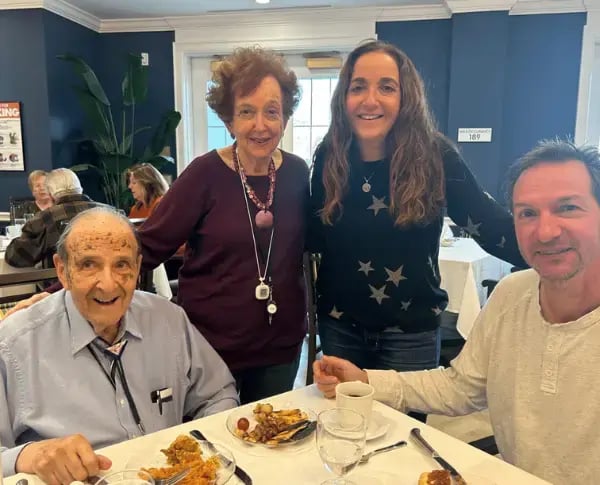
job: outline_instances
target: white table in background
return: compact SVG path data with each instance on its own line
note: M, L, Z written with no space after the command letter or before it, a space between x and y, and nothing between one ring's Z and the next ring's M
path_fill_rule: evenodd
M512 265L489 254L480 247L475 240L467 238L457 238L451 246L440 246L439 264L441 279L441 287L447 291L449 300L447 311L458 314L457 329L463 337L467 338L482 306L485 302L487 297L486 290L481 284L483 280L490 279L499 280L509 273Z
M353 471L350 476L360 485L415 485L421 472L438 468L437 464L408 439L410 428L420 427L423 435L441 454L463 474L470 485L542 485L546 482L448 435L415 420L376 401L374 410L389 419L391 426L386 435L368 443L366 451L393 443L402 439L409 441L408 446L374 457L366 464ZM141 457L150 457L169 444L178 435L193 429L199 429L212 441L223 444L232 451L238 464L251 476L254 485L316 485L333 476L327 472L319 457L313 437L296 446L271 449L247 445L231 435L224 426L229 411L221 413L99 450L113 461L112 471L124 469L132 461L139 465ZM335 401L324 399L318 389L313 385L270 398L263 401L272 403L276 407L300 407L318 412L335 406ZM4 479L4 485L15 485L18 478L27 478L30 485L39 485L42 481L30 475L18 474ZM234 476L228 484L237 485L241 482Z

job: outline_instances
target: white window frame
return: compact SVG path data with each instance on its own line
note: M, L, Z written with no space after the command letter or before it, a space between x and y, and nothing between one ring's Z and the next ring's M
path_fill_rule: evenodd
M587 16L587 21L583 31L579 84L578 93L575 138L576 144L591 143L597 143L600 139L600 133L596 130L599 106L591 106L592 94L600 89L600 76L594 76L594 69L600 58L600 5L594 9L588 9Z
M215 55L228 55L235 47L258 44L285 54L300 54L307 52L336 50L342 52L348 52L365 39L376 38L376 11L361 9L338 10L324 9L320 13L311 8L309 12L299 11L292 15L279 12L265 12L258 15L237 14L208 15L202 19L194 18L194 25L189 28L179 28L175 30L174 57L174 83L176 108L183 116L177 131L177 165L179 174L193 158L205 152L207 144L206 107L203 94L194 96L191 79L201 79L210 75L208 68L206 74L194 72L192 59L200 57L208 59ZM283 148L288 147L284 139ZM219 41L214 39L228 39Z

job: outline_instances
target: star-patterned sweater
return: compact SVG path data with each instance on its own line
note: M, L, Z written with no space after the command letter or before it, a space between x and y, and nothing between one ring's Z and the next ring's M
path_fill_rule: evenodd
M349 182L341 216L333 225L322 225L317 212L323 207L324 191L322 180L324 161L320 149L315 158L312 177L311 212L309 249L322 255L317 282L318 312L340 320L355 323L370 331L379 331L389 327L397 327L406 332L420 332L438 328L441 312L447 307L447 293L441 288L438 261L440 236L443 224L443 211L429 224L400 228L396 226L388 208L390 200L389 181L390 160L363 162L358 154L351 156ZM511 214L481 188L456 149L450 143L444 142L442 155L444 166L447 213L455 223L465 228L486 251L519 267L527 267L519 253Z

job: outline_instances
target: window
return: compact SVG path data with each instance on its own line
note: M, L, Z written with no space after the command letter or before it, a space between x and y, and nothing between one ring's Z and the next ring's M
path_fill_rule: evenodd
M338 80L337 76L324 78L300 78L299 83L302 90L302 98L291 120L292 132L292 151L310 164L315 149L327 131L331 118L330 105L332 95Z

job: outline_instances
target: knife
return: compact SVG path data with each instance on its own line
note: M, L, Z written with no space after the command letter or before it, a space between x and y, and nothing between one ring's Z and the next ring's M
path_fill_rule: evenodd
M441 467L449 472L454 478L457 482L466 485L466 482L455 468L438 454L437 452L422 436L419 428L413 428L410 432L410 436L416 440L423 448L429 452L431 456Z
M210 441L198 430L191 430L190 435L199 440L206 441L207 445L212 452L218 455L218 451ZM252 485L252 480L250 477L243 469L236 465L234 473L245 485ZM222 455L219 455L219 459L222 461L225 466L229 466L232 463L229 459Z

